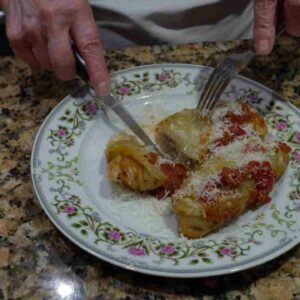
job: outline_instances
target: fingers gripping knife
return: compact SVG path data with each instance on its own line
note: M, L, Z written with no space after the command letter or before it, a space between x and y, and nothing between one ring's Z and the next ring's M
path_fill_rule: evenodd
M159 153L162 154L156 145L140 126L137 122L131 115L122 105L112 94L108 94L108 95L97 97L96 98L107 107L114 111L118 116L131 130L146 146L149 146ZM78 50L73 44L73 49L75 57L77 72L80 77L89 85L89 78L85 63Z

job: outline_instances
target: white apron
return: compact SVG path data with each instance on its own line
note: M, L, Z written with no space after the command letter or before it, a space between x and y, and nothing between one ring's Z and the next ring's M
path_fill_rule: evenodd
M103 44L107 48L120 48L138 45L146 45L167 43L168 44L193 43L205 41L219 41L250 38L252 35L253 11L253 5L252 0L90 0L92 5L97 23L100 29Z

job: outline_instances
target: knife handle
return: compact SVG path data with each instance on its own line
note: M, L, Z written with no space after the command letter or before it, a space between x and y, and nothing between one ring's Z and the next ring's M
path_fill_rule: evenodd
M78 76L83 80L89 85L89 76L87 71L85 62L83 58L82 58L78 49L74 43L72 44L72 48L74 55L75 59L76 69Z

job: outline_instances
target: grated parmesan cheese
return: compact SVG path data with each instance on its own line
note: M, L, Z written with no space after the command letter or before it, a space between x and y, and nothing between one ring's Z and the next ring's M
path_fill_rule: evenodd
M231 143L225 146L219 147L213 153L213 157L214 157L220 160L225 160L232 161L236 167L241 167L247 164L251 161L263 161L268 159L267 153L256 151L251 152L247 153L245 152L245 148L248 143L255 143L264 147L265 145L259 137L251 136L247 136L249 137L237 139Z
M142 196L131 191L123 187L113 184L112 187L112 193L109 198L111 198L106 203L107 211L112 211L114 216L118 221L119 223L132 230L145 234L149 234L161 237L177 237L177 229L176 222L172 207L171 198L169 197L162 200L158 200L154 197L150 196Z

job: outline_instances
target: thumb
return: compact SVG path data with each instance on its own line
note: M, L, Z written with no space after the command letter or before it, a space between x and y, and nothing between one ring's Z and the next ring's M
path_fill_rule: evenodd
M270 53L274 45L275 38L276 18L277 0L254 0L254 47L256 51L260 54L265 55Z

